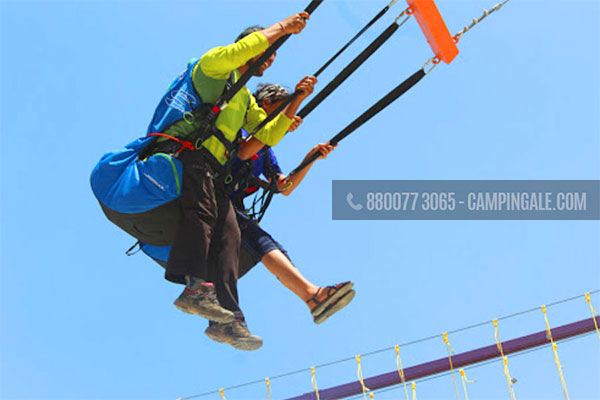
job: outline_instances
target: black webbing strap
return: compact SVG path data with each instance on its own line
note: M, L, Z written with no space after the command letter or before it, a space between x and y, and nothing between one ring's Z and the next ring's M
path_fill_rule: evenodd
M297 98L301 91L295 91L295 92L287 96L282 103L261 122L258 126L254 128L250 134L250 137L254 135L270 122L274 119L293 101Z
M262 219L273 198L274 194L279 192L277 188L277 180L272 180L268 182L262 181L260 186L263 190L259 192L256 192L256 194L252 200L251 206L247 208L246 215L258 224Z
M322 73L325 69L357 39L369 28L377 21L388 11L395 1L385 7L369 22L348 42L329 60L314 74L315 77Z
M265 181L257 177L252 174L253 161L248 161L249 170L245 171L246 176L244 181L239 181L238 187L235 189L240 191L233 200L235 205L239 210L244 210L245 214L257 223L259 223L270 203L274 194L279 192L277 175L281 172L273 170L270 152L266 151L264 155L263 168L263 174L269 181ZM246 208L242 199L250 195L254 195L251 206ZM257 188L254 192L248 193L247 189L251 187Z
M330 144L335 146L342 140L353 132L374 116L381 111L409 90L421 80L426 74L424 69L420 69L391 91L366 111L330 140ZM288 175L288 177L297 173L305 168L321 156L320 152L316 152L302 163Z
M232 87L221 96L215 104L220 109L233 98L238 91L242 89L249 80L255 73L276 51L292 34L285 34L285 35L276 40L256 61L251 64L249 68ZM312 14L317 7L324 1L322 0L313 0L307 7L305 10L308 14Z
M209 135L207 139L213 136L217 138L221 144L225 147L226 151L230 153L234 149L236 144L235 141L237 141L237 136L234 142L233 142L226 137L225 136L218 128L214 127L215 128L210 131L210 137Z
M207 103L202 103L197 109L192 112L193 120L198 125L194 131L193 141L195 149L201 148L202 143L210 137L215 136L225 147L229 152L234 144L222 134L215 125L216 120L220 111L216 111L213 104ZM222 94L228 91L232 87L235 82L235 73L232 71L229 76L223 89Z
M298 112L298 116L304 118L338 87L376 51L395 33L399 26L396 22L394 22L348 65L330 82L307 104Z
M342 71L301 110L297 115L303 118L307 115L342 83L367 59L399 28L398 23L394 22ZM356 35L316 72L313 76L318 77L333 61L386 12L390 8L389 4ZM264 120L250 133L253 135L259 131L282 112L285 108L299 96L302 91L296 91L290 95Z

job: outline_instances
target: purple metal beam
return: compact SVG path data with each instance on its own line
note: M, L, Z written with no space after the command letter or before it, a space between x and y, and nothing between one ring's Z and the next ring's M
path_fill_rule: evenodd
M455 369L497 358L501 356L496 344L488 346L452 356L452 362ZM516 353L550 343L546 330L529 335L503 342L502 347L505 355ZM405 381L411 381L451 370L448 357L421 364L404 369ZM551 329L552 336L555 342L590 332L595 330L594 320L591 318ZM359 380L319 391L320 400L335 400L362 393L362 387ZM392 372L364 379L365 386L372 390L380 389L402 383L398 371ZM315 392L311 392L286 400L316 400ZM600 325L600 316L596 316L596 321Z

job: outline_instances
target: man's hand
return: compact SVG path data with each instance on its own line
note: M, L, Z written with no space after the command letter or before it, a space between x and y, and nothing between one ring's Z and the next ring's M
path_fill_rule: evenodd
M319 152L321 154L318 159L322 159L326 158L329 153L334 150L334 148L338 145L334 146L332 146L329 142L325 144L322 143L317 145L308 153L306 158L307 158L311 157L314 153Z
M291 132L297 129L303 121L301 117L297 116L295 116L291 125L290 124L290 129L289 127L288 132Z
M288 34L298 34L303 30L306 25L306 21L311 17L307 12L303 11L303 12L295 14L278 23L280 24L283 33Z
M314 87L317 82L316 77L312 76L306 76L297 84L295 90L302 92L297 96L298 101L303 101L307 97L314 91Z

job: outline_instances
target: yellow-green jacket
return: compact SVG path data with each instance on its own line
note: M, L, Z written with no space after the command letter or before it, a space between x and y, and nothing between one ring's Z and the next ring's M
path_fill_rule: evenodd
M236 82L241 75L237 69L245 64L251 59L264 52L269 46L268 40L261 32L254 32L237 42L227 46L214 48L203 55L192 71L192 80L195 91L203 103L214 104L221 95L233 70ZM243 87L229 102L227 106L221 111L216 121L216 126L229 141L234 141L240 128L244 128L247 132L252 132L267 116L264 110L258 106L255 99L247 88ZM280 114L254 135L256 138L267 145L274 146L282 139L293 121L284 114ZM227 161L226 148L214 135L203 141L202 146L209 150L222 165ZM194 125L182 120L168 128L164 133L181 138L188 136L194 131Z

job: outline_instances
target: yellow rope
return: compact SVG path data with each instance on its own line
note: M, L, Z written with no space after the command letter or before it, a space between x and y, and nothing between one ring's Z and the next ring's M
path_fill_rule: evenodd
M416 383L414 382L411 383L411 388L413 396L412 395L412 400L417 400L416 391Z
M364 382L361 366L361 357L362 356L359 355L355 356L355 358L358 366L357 375L362 387L363 394L363 398L366 400L366 393L368 389L365 385Z
M510 396L511 400L517 400L514 392L513 383L508 367L508 361L506 356L504 355L502 345L499 337L498 324L498 320L494 318L493 323L495 329L495 333L494 335L496 343L502 357L503 362L504 366L504 371L507 381Z
M460 397L453 366L451 354L455 352L449 342L447 333L443 333L443 339L447 347L448 355L450 366L451 371L456 391L457 399L460 400Z
M317 400L320 400L319 393L317 386L317 383L315 373L315 367L311 367L311 373L312 377L311 378L311 382L316 394Z
M562 388L565 399L569 400L569 397L564 376L562 371L562 367L560 363L557 351L557 346L553 339L549 323L546 312L546 306L542 306L541 308L544 314L545 321L547 330L547 336L551 343L555 358L555 362L557 366L561 381Z
M270 380L269 378L265 378L265 380L267 387L267 400L272 400L272 396L270 384Z
M222 399L222 400L226 400L224 393L224 389L219 389L219 393Z
M466 378L466 375L464 369L460 369L459 371L461 375L462 379L462 382L465 395L465 399L468 400L468 396L466 387L466 383L474 383L475 381L470 380Z
M395 350L397 355L396 360L397 367L400 378L403 384L407 400L411 400L409 398L408 391L406 383L403 369L399 351L399 345L395 345Z
M596 331L598 335L599 340L600 338L600 331L595 317L599 314L594 310L594 309L591 303L590 297L590 293L589 292L585 294L585 296L586 300L590 308Z

